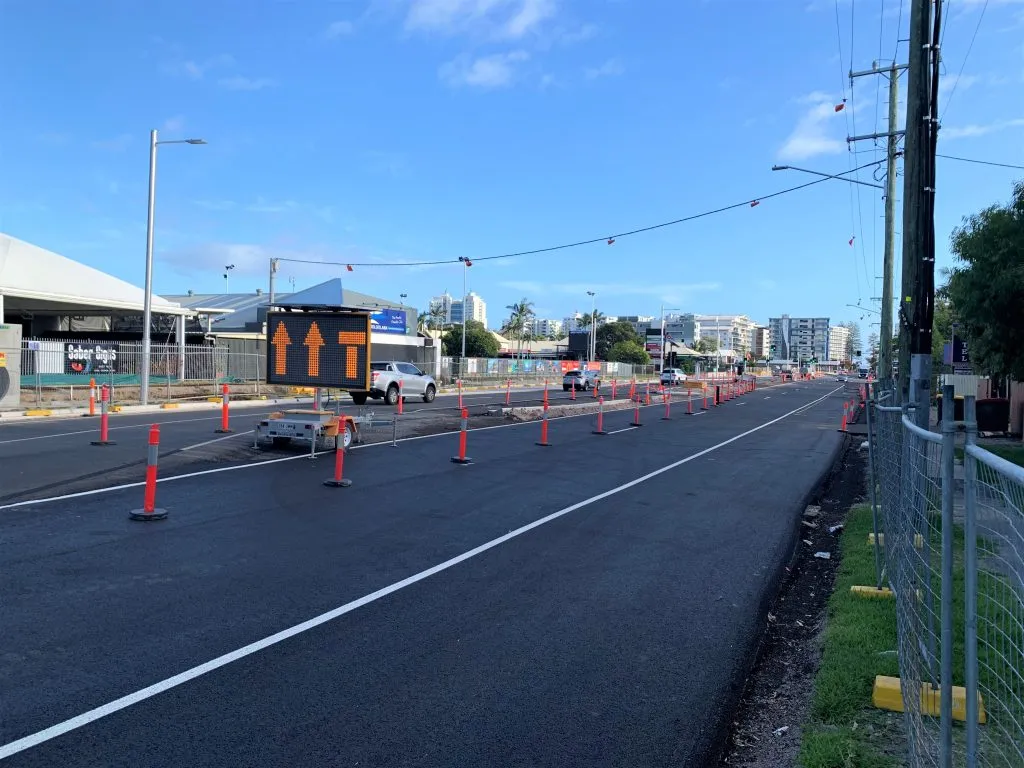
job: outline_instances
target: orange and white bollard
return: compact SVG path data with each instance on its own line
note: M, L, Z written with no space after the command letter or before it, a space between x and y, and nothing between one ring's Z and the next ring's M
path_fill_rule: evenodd
M90 383L88 411L88 416L92 417L96 415L96 383L94 378L90 378Z
M223 383L222 388L221 419L221 424L220 428L215 430L216 433L231 433L230 424L230 420L229 405L230 401L229 386Z
M599 395L599 389L600 385L599 380L597 380L592 390L594 399L598 399Z
M617 383L616 379L613 378L611 385L611 399L614 400L616 399Z
M548 380L545 379L544 385L543 396L543 405L546 410L549 403L548 386Z
M688 393L687 404L687 415L694 415L693 407L692 403L693 403L692 393Z
M570 389L570 400L575 401L576 399L576 387L575 378L573 378Z
M167 519L167 510L156 508L156 492L160 434L159 425L153 424L150 429L149 434L143 508L131 511L129 515L131 520L140 521L150 521Z
M549 406L546 397L546 389L545 392L545 400L543 404L540 441L535 444L542 447L551 447L548 437L548 432L549 428L548 423L548 408Z
M607 435L608 433L604 430L603 425L604 411L603 413L604 397L599 397L599 408L597 414L596 428L592 433L596 435Z
M461 419L459 441L459 452L457 456L451 457L451 462L464 465L473 463L466 455L467 445L468 417L468 410L464 408L461 411Z
M671 400L671 393L667 391L663 394L664 400L665 411L662 420L671 420L670 412Z
M631 381L629 390L629 394L628 399L632 401L636 395L636 381L635 376Z
M650 383L648 382L646 386L646 390L645 405L650 407L651 403Z
M640 399L638 396L634 401L634 419L630 426L636 427L640 427L642 426L640 418Z
M707 394L707 390L703 388L702 393L702 402L701 411L708 411Z
M330 487L339 487L346 488L352 486L352 480L343 477L345 445L348 428L348 419L343 416L340 419L339 430L335 440L335 454L334 473L333 477L323 482L323 485Z
M507 380L506 388L505 407L510 406L511 394L511 379Z
M400 379L398 382L398 390L397 411L398 415L402 415L404 411L403 380Z
M100 435L99 440L91 441L91 445L102 446L114 445L115 443L109 439L109 399L110 395L108 385L103 385L101 389Z
M462 379L457 380L458 394L458 406L460 410L463 409L463 402Z

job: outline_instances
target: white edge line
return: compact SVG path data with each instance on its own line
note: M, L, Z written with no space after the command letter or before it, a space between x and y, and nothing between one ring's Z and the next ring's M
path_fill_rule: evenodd
M309 459L311 454L302 454L216 468L158 478L156 483L166 483L225 472L244 470L267 465L302 459ZM144 485L145 481L135 482L44 498L16 502L0 506L0 511L50 503L140 487ZM535 424L537 419L513 424L503 424L472 428L467 431L474 432L519 427ZM452 436L458 431L448 431L433 434L398 438L398 443ZM350 446L349 451L391 445L393 441L382 441L375 443L362 444ZM555 417L561 419L592 417L594 413L583 413ZM333 452L333 449L316 452L312 455L317 456ZM661 405L652 403L652 406L639 406L643 408L655 408Z
M179 451L185 452L202 447L241 436L247 436L252 434L255 431L251 429L249 430L235 433L212 439L184 447Z
M691 455L527 524L454 557L322 614L242 647L45 729L0 746L0 760L6 758L122 710L302 633L310 630L464 562L532 530L580 509L610 497L688 463L770 426L826 399L839 389L836 389L801 407Z
M628 427L608 432L608 435L612 435L620 433L637 429L637 427L631 426Z

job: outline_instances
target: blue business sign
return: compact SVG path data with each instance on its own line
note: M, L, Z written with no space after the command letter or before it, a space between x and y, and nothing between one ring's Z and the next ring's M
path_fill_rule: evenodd
M406 313L402 310L384 309L371 314L371 323L372 331L376 333L406 334L407 330L406 321Z

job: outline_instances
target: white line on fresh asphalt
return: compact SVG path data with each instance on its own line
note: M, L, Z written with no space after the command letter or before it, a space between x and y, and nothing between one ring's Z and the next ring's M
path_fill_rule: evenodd
M630 426L628 427L608 432L609 435L619 434L620 433L637 429L637 427Z
M184 452L234 438L241 436L251 435L254 430L248 430L241 432L235 433L212 439L188 446L180 449L183 453Z
M153 423L162 426L169 426L180 424L219 420L222 417L218 414L217 416L159 421L131 425L109 426L109 432L133 429L148 429ZM85 434L96 434L99 430L99 421L98 416L95 421L96 425L95 429L65 432L4 440L0 440L0 445L80 435ZM271 413L271 410L267 412L244 415L259 417Z
M760 431L825 400L840 389L840 387L803 406L693 454L513 530L450 559L324 613L122 697L25 737L0 746L0 760L65 734L172 689L206 674L331 621L471 559L539 527L585 507L620 493Z

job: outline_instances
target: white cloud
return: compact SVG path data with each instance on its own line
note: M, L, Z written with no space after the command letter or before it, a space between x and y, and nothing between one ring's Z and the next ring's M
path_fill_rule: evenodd
M787 138L778 152L779 160L802 160L821 155L840 153L846 149L846 142L836 135L841 125L845 129L845 120L835 111L836 101L829 93L815 92L795 100L799 103L812 105L802 115L793 131ZM834 118L835 122L831 126L828 122Z
M589 79L595 79L603 77L617 76L623 74L625 68L617 59L613 58L606 61L598 67L594 68L589 68L585 70L585 76Z
M195 80L202 80L211 69L221 68L233 66L235 62L234 58L229 54L220 54L202 61L192 60L186 60L168 64L164 68L168 73L189 78Z
M981 77L972 75L961 75L958 77L942 77L939 81L939 89L940 93L948 93L954 89L958 90L965 90L982 81Z
M538 29L545 20L554 16L557 10L557 0L412 0L405 22L406 30L432 32L451 35L468 34L510 39L518 39Z
M162 132L177 133L183 130L185 125L185 121L183 116L178 115L167 119L162 126Z
M466 86L487 89L505 87L512 83L516 75L516 65L527 60L530 56L524 51L518 50L505 53L474 58L466 54L461 55L455 59L444 64L439 69L439 78L452 87Z
M275 86L277 82L270 78L251 78L239 75L223 78L217 82L220 86L230 90L249 91L254 91Z
M279 202L268 201L261 197L258 197L256 202L247 206L247 210L251 212L262 213L280 213L295 210L299 208L299 204L292 200L287 200Z
M947 128L943 126L939 133L939 139L956 139L982 136L1012 128L1024 127L1024 118L1008 119L984 124L969 124L964 126Z
M121 134L116 137L106 140L93 141L91 145L94 149L110 151L122 151L132 144L133 138L132 134Z
M334 39L353 34L354 30L354 26L351 21L343 20L332 22L325 31L325 36L329 39Z

